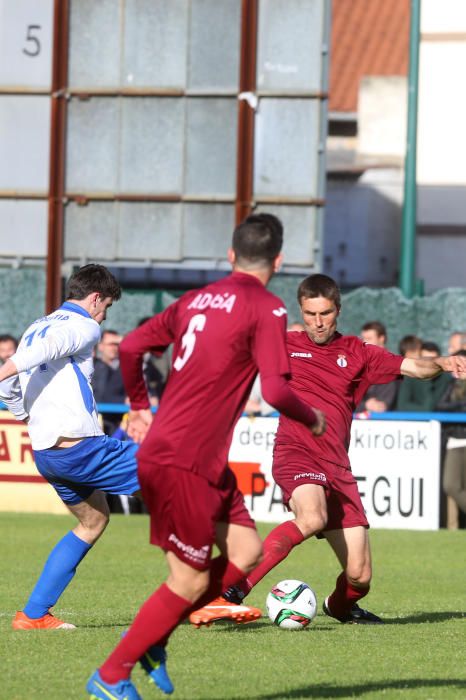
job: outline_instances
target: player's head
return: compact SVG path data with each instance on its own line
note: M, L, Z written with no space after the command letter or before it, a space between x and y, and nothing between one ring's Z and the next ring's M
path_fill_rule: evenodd
M336 331L337 321L341 306L341 300L340 291L335 281L331 278L322 274L315 274L309 276L302 281L298 288L297 296L303 319L305 330L310 338L319 345L327 344L333 337Z
M66 299L83 300L93 292L98 292L101 297L110 297L115 301L121 298L121 289L120 285L114 276L105 266L97 264L88 264L78 269L69 279L67 285Z
M233 234L232 247L229 251L229 260L235 267L245 271L266 270L272 273L278 270L282 260L281 251L283 240L283 226L281 222L276 216L266 213L249 215L242 223L238 225Z
M369 321L362 326L360 335L362 340L367 343L372 345L376 345L384 348L387 340L387 333L385 325L379 321Z
M121 287L117 280L105 266L96 264L89 264L78 269L70 278L67 284L66 299L81 302L81 304L89 313L93 319L100 323L106 318L106 311L112 304L112 302L118 300L121 296Z

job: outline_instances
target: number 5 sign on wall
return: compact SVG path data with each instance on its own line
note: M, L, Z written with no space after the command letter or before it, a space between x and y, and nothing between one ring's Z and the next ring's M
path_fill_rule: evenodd
M40 34L42 29L41 25L29 25L27 28L26 40L27 46L22 50L26 55L31 57L35 57L39 55L41 50Z

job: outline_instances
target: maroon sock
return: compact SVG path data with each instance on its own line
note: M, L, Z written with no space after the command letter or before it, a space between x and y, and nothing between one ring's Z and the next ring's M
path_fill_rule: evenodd
M191 608L191 603L170 590L164 583L158 590L153 593L141 607L128 631L101 667L99 672L106 683L114 684L121 680L129 677L133 667L150 646L159 643L162 639L165 643L169 635L180 622L185 619Z
M210 570L210 581L208 589L194 605L192 610L196 610L206 605L219 595L229 587L236 584L245 578L245 573L230 561L223 557L219 556L212 560Z
M347 579L345 572L343 570L336 581L336 586L335 590L329 597L327 603L329 610L333 616L343 619L350 611L354 603L366 596L369 591L370 586L363 588L358 588L352 585Z
M218 556L211 561L210 570L209 586L207 590L191 607L188 614L208 604L215 598L219 596L225 589L243 579L246 574L223 556ZM168 642L169 634L157 641L158 646L165 646Z
M302 542L304 538L301 532L294 521L286 521L275 528L271 531L264 541L263 547L264 551L263 560L252 572L237 585L242 591L247 596L251 589L272 569L285 558L294 547Z

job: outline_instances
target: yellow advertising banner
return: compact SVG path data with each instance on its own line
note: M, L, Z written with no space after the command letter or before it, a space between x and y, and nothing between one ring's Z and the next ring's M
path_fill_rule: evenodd
M16 421L8 411L0 411L0 511L63 513L69 512L53 489L48 483L38 472L35 466L32 449L27 429L24 423Z

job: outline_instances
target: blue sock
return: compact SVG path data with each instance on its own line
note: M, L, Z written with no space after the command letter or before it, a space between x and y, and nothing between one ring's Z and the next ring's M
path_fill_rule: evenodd
M92 546L79 538L71 530L59 541L50 554L33 591L23 611L29 617L35 619L39 618L46 614L57 601L74 576L77 567Z

